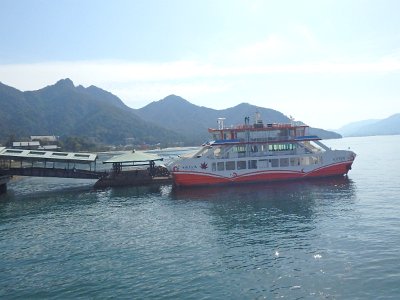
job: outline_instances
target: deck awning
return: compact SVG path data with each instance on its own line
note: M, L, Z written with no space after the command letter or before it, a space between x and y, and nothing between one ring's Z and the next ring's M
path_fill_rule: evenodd
M300 136L295 138L296 141L308 141L317 140L321 140L321 138L320 138L316 135L310 135L306 136Z
M152 161L161 161L164 159L156 155L147 153L140 151L133 151L131 152L125 153L121 155L115 156L103 162L103 164L107 164L111 163L114 164L135 163L149 163Z

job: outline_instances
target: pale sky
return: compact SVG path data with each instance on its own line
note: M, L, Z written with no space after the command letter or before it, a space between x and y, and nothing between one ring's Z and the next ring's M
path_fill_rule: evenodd
M315 127L335 129L349 122L374 118L384 118L400 111L400 1L322 0L307 1L215 0L135 0L128 1L42 0L0 0L0 81L24 91L40 89L68 76L77 85L96 85L120 97L129 107L138 108L172 94L178 95L197 105L218 109L228 108L244 102L277 110Z

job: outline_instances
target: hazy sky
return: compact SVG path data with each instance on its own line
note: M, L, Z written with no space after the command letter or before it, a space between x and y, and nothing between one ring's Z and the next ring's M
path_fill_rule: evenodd
M339 0L333 1L317 0L313 1L203 0L158 1L144 0L131 1L37 0L0 0L0 81L22 90L35 90L54 83L62 78L71 78L76 85L95 85L118 95L129 107L138 108L172 94L179 95L195 104L218 109L230 107L245 102L278 110L312 126L333 129L352 121L374 118L384 118L400 111L400 1L363 1Z

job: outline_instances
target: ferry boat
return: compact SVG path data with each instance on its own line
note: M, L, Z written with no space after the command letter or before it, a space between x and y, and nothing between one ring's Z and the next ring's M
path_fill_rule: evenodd
M269 123L264 125L259 113L256 113L254 124L249 124L250 117L245 117L245 124L236 126L224 127L224 118L218 118L218 129L208 129L212 136L213 140L204 144L200 150L189 156L182 156L178 159L170 163L169 168L172 175L173 181L176 186L202 186L222 184L250 183L337 176L347 176L357 154L349 150L332 150L321 142L319 137L314 135L308 135L308 126L294 122L287 124Z

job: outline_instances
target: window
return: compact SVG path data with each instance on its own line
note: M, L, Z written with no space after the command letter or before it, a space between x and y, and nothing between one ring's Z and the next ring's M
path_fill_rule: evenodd
M288 143L284 143L286 144L272 144L268 145L268 147L269 151L287 151L296 149L296 145L294 144Z
M271 167L279 167L279 160L277 159L270 159L270 162L269 160Z
M220 134L218 133L213 133L213 139L215 140L219 140L220 138Z
M214 163L216 162L212 163L212 171L216 171L217 167L216 169L216 163Z
M319 156L311 156L307 157L302 157L301 160L301 164L304 165L308 165L317 164L321 162L321 157Z
M248 169L257 169L257 160L249 160L248 163Z
M319 156L312 156L311 158L310 156L311 163L314 164L319 164L321 161L321 157Z
M252 147L251 145L251 152L258 152L258 146L257 145L253 145Z
M238 157L245 157L246 155L246 147L244 146L236 146L234 150L235 151L238 153Z
M73 156L77 157L82 158L89 158L89 155L85 154L76 154Z
M259 160L258 163L258 168L262 169L263 168L268 168L268 160L266 159L261 159L263 160Z
M235 170L235 161L227 161L226 164L226 170Z
M29 154L36 155L43 155L47 153L43 151L42 151L30 151Z
M224 171L224 162L218 162L217 165L217 170L220 171Z
M290 160L290 165L292 166L296 166L300 165L300 159L297 157L291 157Z
M216 147L214 150L214 155L215 157L219 157L221 152L221 148L220 147Z
M237 161L237 168L238 170L245 169L246 169L246 161Z
M236 152L246 152L246 150L245 146L236 146Z
M53 152L52 155L55 156L64 156L62 157L68 156L68 153L57 152Z
M23 150L18 150L8 149L4 152L7 153L12 153L19 154L23 152Z
M289 165L289 158L281 158L280 161L280 167L288 167Z

